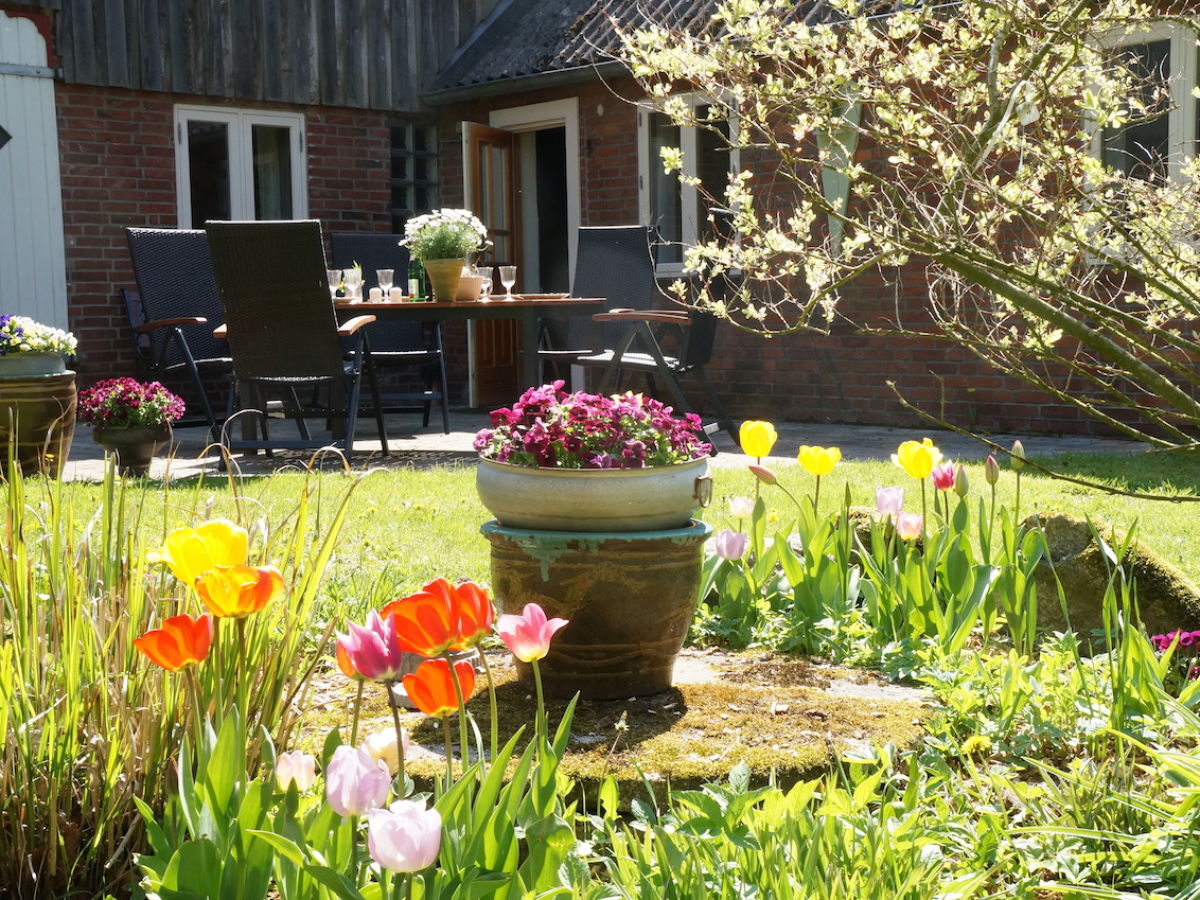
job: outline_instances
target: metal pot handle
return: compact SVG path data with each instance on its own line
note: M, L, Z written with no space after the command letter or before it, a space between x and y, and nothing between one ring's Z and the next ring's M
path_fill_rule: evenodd
M706 474L700 476L695 479L693 496L702 508L707 508L711 502L713 490L713 481L711 476Z

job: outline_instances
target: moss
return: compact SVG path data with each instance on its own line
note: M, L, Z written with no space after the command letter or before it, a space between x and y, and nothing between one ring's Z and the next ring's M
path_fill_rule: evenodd
M764 783L773 775L777 784L788 785L826 770L840 752L890 743L910 747L920 739L925 711L919 703L858 696L836 696L822 690L833 681L870 681L868 673L817 665L793 657L739 657L725 665L719 681L680 685L669 691L651 696L613 701L580 702L576 708L568 751L560 769L588 794L607 776L615 776L624 799L645 794L646 783L655 789L686 788L724 777L739 763L748 764L757 783ZM528 726L518 748L524 748L532 727L534 704L532 692L516 681L513 669L496 672L501 744L523 725ZM440 723L409 713L403 718L415 742L438 753L443 744ZM391 724L382 689L369 686L363 713L364 733ZM408 772L419 783L427 783L444 772L443 758L426 753L409 761ZM348 686L335 708L305 722L323 732L336 724L346 724L353 691ZM486 742L490 733L487 691L481 684L468 706ZM547 701L550 726L553 731L565 712L566 701ZM307 742L318 745L320 736L313 734ZM457 724L452 720L452 732L457 742Z

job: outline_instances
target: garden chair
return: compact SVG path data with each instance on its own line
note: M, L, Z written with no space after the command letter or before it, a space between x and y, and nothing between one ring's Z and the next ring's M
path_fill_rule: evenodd
M409 320L375 321L368 329L369 362L377 371L382 368L418 368L424 381L424 391L387 394L384 398L385 411L393 412L423 412L423 427L428 427L433 400L440 401L444 433L449 434L447 399L447 380L440 322L420 324ZM342 270L357 264L362 267L364 295L378 284L376 270L386 268L394 269L395 284L407 289L409 251L399 245L400 236L380 233L333 233L331 237L331 266ZM436 381L439 390L432 389Z
M224 343L213 337L213 329L223 321L223 313L212 268L206 233L201 230L126 228L126 235L138 290L123 292L134 337L134 350L140 378L168 381L182 374L195 389L195 395L214 440L218 438L219 425L207 392L213 381L221 378L231 385L227 410L232 409L232 360ZM176 424L197 424L196 419Z
M373 394L376 420L383 453L389 452L378 387L372 368L366 365L365 326L374 321L374 316L357 316L339 325L330 300L320 225L317 221L284 222L212 222L206 223L218 291L224 310L234 372L243 404L257 412L263 438L234 441L223 433L223 443L232 451L320 448L331 442L312 439L305 418L318 412L332 422L335 440L348 458L352 453L362 375L366 374ZM272 397L281 401L284 412L296 421L300 440L271 439L265 409ZM298 389L323 391L327 403L318 411L299 404ZM353 338L350 359L345 359L341 339Z
M616 307L642 310L650 307L658 290L655 279L653 249L655 229L645 226L579 227L575 270L571 292L574 297L605 297ZM565 342L556 324L544 319L540 331L538 355L543 362L556 366L575 363L581 358L615 346L624 329L618 325L607 325L585 316L570 317L566 325ZM565 343L566 347L554 346Z

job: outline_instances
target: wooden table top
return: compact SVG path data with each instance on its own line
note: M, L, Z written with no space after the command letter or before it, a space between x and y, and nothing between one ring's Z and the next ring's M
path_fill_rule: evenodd
M351 301L344 298L334 299L334 308L340 311L358 311L365 314L383 310L391 310L399 307L429 310L465 309L478 308L509 308L517 310L530 307L543 308L556 306L599 305L607 302L606 298L594 298L531 296L514 294L511 302L502 295L494 295L491 301L460 301L450 302L418 301L405 300L400 302L382 301Z

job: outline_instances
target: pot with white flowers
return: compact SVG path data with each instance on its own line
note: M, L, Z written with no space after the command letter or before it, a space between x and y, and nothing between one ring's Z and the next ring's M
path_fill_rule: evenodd
M109 453L115 455L120 474L127 476L142 476L147 474L152 460L161 447L171 441L172 426L185 412L184 401L157 382L142 383L130 378L116 378L102 381L81 392L79 402L79 419L93 426L93 440Z
M481 529L491 544L492 589L503 613L517 613L531 602L570 622L552 647L542 669L547 694L567 698L578 692L585 699L623 698L659 692L670 688L674 663L693 615L701 572L702 545L712 529L691 517L712 495L707 459L711 448L695 415L676 416L658 401L630 393L609 397L564 391L562 381L528 390L512 408L492 412L493 427L477 434L477 489L484 506L497 518ZM517 667L523 682L531 676L527 667Z
M12 456L25 473L38 472L58 474L69 450L74 430L76 403L75 373L66 368L67 358L75 353L77 342L73 335L26 317L0 314L0 448L11 447Z
M439 209L430 213L409 219L405 225L405 237L400 243L408 248L412 258L421 262L425 268L435 302L453 302L456 298L462 272L475 253L489 246L486 229L482 222L467 209Z

